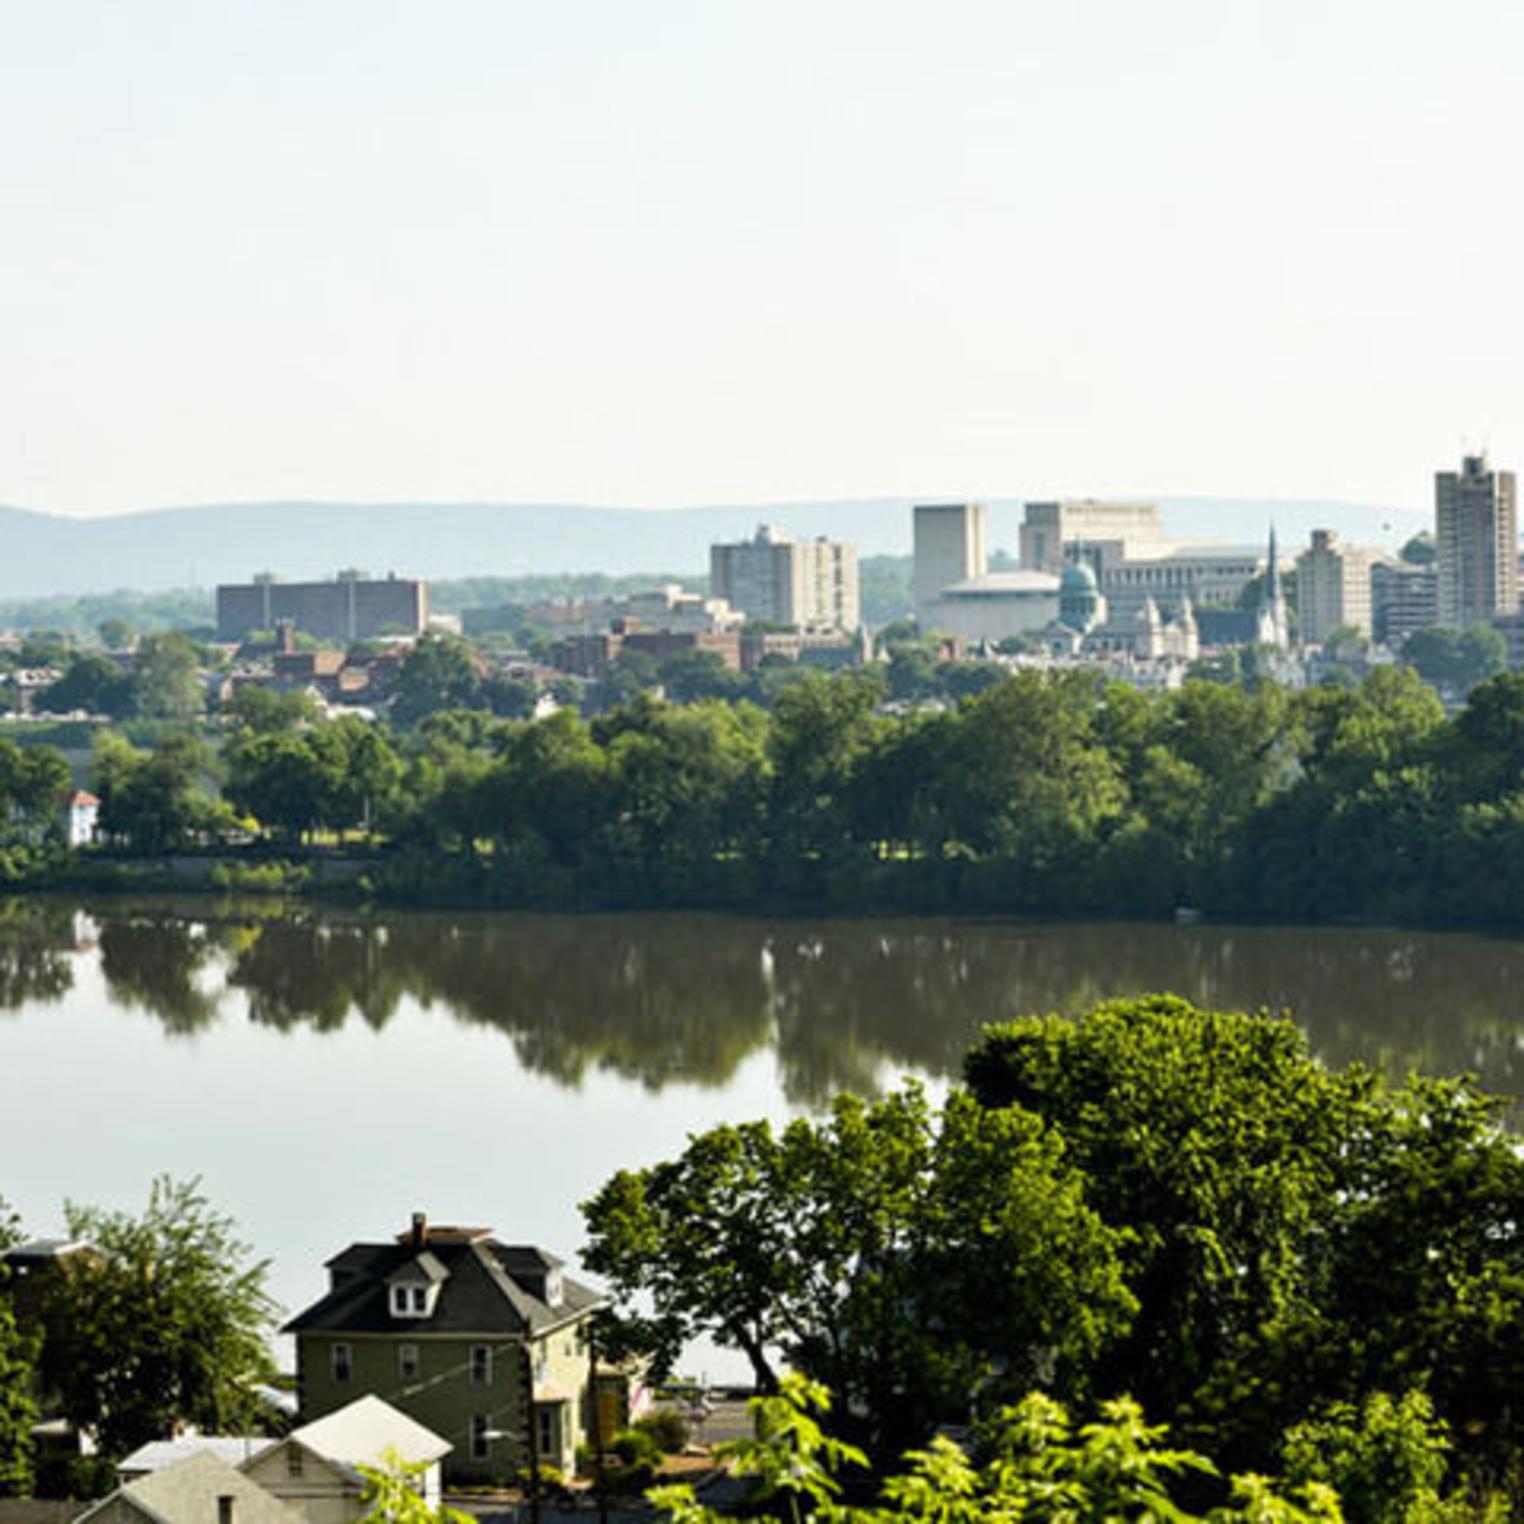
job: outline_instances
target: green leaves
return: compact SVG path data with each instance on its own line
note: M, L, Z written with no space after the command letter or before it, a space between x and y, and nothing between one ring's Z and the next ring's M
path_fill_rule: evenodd
M68 1204L66 1216L70 1236L89 1240L95 1252L74 1257L44 1307L45 1336L41 1366L46 1385L60 1395L66 1417L95 1436L106 1455L119 1456L178 1425L193 1424L208 1432L243 1432L256 1408L253 1387L273 1372L267 1340L277 1310L265 1291L266 1262L250 1262L230 1219L213 1209L197 1183L161 1177L154 1183L142 1217Z
M1166 1427L1147 1425L1137 1404L1125 1399L1103 1403L1099 1419L1075 1429L1064 1406L1038 1393L998 1412L981 1428L973 1453L943 1435L904 1456L905 1468L881 1479L876 1506L843 1505L840 1472L866 1463L862 1453L830 1439L815 1416L829 1414L829 1394L815 1383L790 1375L777 1395L752 1401L756 1438L720 1447L718 1454L734 1473L756 1479L753 1506L794 1522L808 1514L826 1524L886 1524L909 1519L935 1524L1205 1524L1339 1524L1341 1514L1333 1491L1320 1483L1289 1494L1264 1476L1233 1477L1230 1502L1203 1518L1180 1500L1195 1478L1215 1479L1219 1472L1210 1460L1194 1451L1165 1447ZM716 1524L722 1516L698 1504L690 1487L655 1488L647 1497L676 1524Z
M592 1237L584 1262L612 1280L626 1319L637 1318L652 1353L665 1363L698 1331L746 1353L764 1390L774 1389L779 1353L850 1402L866 1439L884 1453L943 1419L965 1419L974 1386L1024 1388L1034 1377L1068 1386L1081 1381L1091 1359L1126 1325L1134 1304L1121 1279L1116 1240L1084 1201L1081 1179L1065 1166L1062 1148L1035 1117L986 1111L966 1096L953 1096L939 1114L913 1085L872 1104L843 1096L826 1122L794 1121L779 1137L765 1122L717 1128L694 1138L681 1158L640 1172L621 1172L583 1209ZM989 1384L992 1360L1003 1376Z
M431 1505L423 1495L421 1485L428 1468L425 1463L408 1463L392 1448L382 1454L382 1466L359 1464L357 1468L364 1480L360 1501L364 1511L357 1524L473 1524L473 1515L445 1505Z

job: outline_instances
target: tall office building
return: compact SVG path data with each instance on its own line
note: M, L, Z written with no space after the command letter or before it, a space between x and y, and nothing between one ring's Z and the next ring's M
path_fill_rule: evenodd
M1296 589L1301 641L1307 645L1321 645L1336 629L1353 629L1369 639L1373 635L1372 574L1375 552L1343 545L1336 531L1319 529L1312 531L1311 545L1296 558Z
M1437 604L1437 574L1432 566L1411 565L1403 562L1377 562L1371 570L1373 638L1395 651L1400 651L1409 636L1417 630L1433 627L1438 623Z
M727 601L749 619L800 628L831 627L854 631L862 622L856 546L821 539L801 541L763 525L751 540L711 546L711 595Z
M1020 534L1020 557L1023 568L1060 574L1067 558L1064 548L1082 542L1087 546L1107 546L1112 559L1142 560L1166 557L1171 551L1156 503L1079 499L1026 503Z
M1436 562L1438 581L1438 618L1442 625L1460 630L1519 610L1518 543L1515 473L1490 470L1485 455L1464 456L1460 472L1436 473Z
M983 576L987 569L987 510L982 503L916 505L913 515L913 603L916 616L924 627L933 608L945 588Z

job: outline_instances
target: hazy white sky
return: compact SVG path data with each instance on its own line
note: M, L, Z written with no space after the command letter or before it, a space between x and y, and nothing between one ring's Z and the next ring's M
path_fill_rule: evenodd
M418 0L0 0L0 502L79 513L268 496L564 500L657 505L888 493L1203 492L1337 496L1425 506L1434 467L1483 440L1501 464L1524 465L1524 197L1524 9L1503 0L1265 0Z

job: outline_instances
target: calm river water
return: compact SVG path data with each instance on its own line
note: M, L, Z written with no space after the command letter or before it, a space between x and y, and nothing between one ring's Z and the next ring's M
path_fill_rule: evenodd
M208 901L75 903L0 899L0 1188L35 1234L58 1232L63 1199L139 1209L154 1174L195 1175L272 1264L272 1290L292 1310L320 1293L323 1261L352 1240L397 1232L416 1208L438 1220L492 1225L504 1239L538 1242L574 1259L583 1240L578 1207L614 1169L671 1155L691 1132L723 1121L815 1111L840 1089L874 1092L909 1074L944 1083L983 1022L1038 1010L1075 1011L1104 996L1168 989L1218 1008L1289 1008L1330 1063L1361 1058L1391 1070L1476 1071L1493 1091L1524 1093L1524 942L1386 930L900 920L810 922L685 915L584 917L328 911Z

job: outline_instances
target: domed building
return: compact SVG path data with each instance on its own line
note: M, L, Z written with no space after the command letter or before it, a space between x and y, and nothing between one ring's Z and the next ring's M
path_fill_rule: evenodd
M1083 636L1107 620L1107 601L1100 591L1097 577L1089 562L1081 557L1068 563L1061 576L1059 587L1059 623Z

